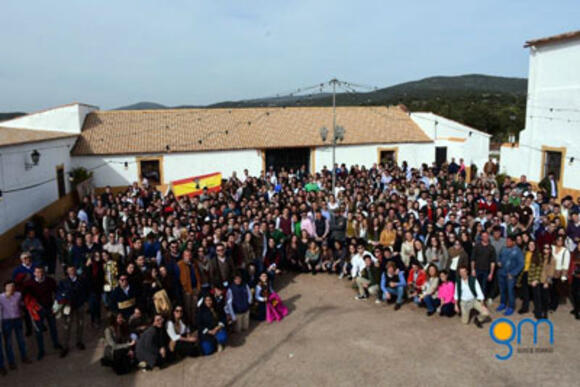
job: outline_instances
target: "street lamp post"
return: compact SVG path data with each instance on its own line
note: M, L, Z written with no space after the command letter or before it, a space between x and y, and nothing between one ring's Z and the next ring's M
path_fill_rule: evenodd
M341 141L344 139L344 135L345 131L344 127L336 125L336 85L340 82L336 79L333 79L328 83L333 85L333 94L332 98L333 112L332 139L331 138L332 149L332 192L334 195L336 184L336 170L335 166L336 162L336 147L337 141ZM322 141L325 142L330 131L325 127L320 128L320 133Z

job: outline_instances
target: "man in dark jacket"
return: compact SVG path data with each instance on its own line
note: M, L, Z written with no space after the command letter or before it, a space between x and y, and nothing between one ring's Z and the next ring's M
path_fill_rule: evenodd
M128 274L124 273L119 276L119 284L113 291L111 295L111 307L113 312L122 314L127 321L134 312L136 305L137 296L135 288L130 286L127 275Z
M78 276L74 266L70 265L66 268L67 277L59 282L58 291L58 300L63 306L64 338L64 347L61 351L61 357L65 357L69 351L69 345L70 337L74 320L76 327L76 345L79 350L84 350L85 346L83 342L83 335L84 317L85 311L83 307L88 299L88 286L84 278Z
M136 355L140 368L151 369L154 367L161 367L167 363L170 352L168 349L169 340L165 329L164 328L164 319L162 315L156 313L152 324L139 338L136 345Z
M334 211L331 217L330 221L331 243L335 241L339 241L342 243L344 243L346 236L346 218L342 215L344 212L344 206L342 205Z
M62 350L62 346L59 344L55 317L52 311L52 307L57 289L57 284L54 279L45 275L45 269L41 266L34 268L34 278L27 280L24 284L24 294L33 298L41 308L38 313L40 319L35 322L37 326L35 331L38 351L37 359L40 360L44 357L45 351L43 333L45 329L45 321L47 323L54 349Z

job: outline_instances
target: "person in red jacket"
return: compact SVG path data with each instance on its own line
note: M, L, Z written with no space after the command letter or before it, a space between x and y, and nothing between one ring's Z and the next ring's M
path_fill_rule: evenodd
M52 277L46 276L44 267L38 265L34 270L34 277L24 282L24 291L25 297L32 297L40 308L37 312L39 318L35 322L35 333L38 351L37 358L39 360L43 358L45 354L44 337L45 323L47 324L53 346L56 350L63 350L59 342L55 316L52 311L52 307L57 289L57 283Z
M412 298L418 305L420 302L420 297L422 287L426 280L426 274L422 267L420 262L415 259L411 259L411 268L407 280L407 289L409 298Z

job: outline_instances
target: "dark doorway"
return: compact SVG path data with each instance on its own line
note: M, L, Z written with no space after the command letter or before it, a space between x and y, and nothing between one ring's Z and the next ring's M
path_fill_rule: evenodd
M270 149L266 150L266 167L268 170L271 166L278 172L283 166L287 171L290 169L298 170L302 165L306 165L306 170L309 171L310 165L309 166L310 158L310 148L283 148L281 149Z
M147 179L150 185L154 186L162 184L161 173L161 159L144 159L139 161L140 175L140 180Z
M58 166L56 170L57 177L58 197L61 198L66 195L65 179L64 174L64 166Z
M387 165L391 165L396 162L396 154L395 150L381 150L380 153L380 158L379 163L382 164Z
M544 177L548 176L552 172L556 181L560 181L561 171L562 152L550 151L546 151L545 156Z
M447 147L436 147L435 150L435 161L437 166L439 167L447 161Z

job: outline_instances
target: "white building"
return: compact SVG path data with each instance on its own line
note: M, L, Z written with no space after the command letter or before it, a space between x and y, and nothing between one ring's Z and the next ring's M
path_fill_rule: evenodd
M240 176L245 168L252 175L258 175L268 167L298 168L303 165L312 172L332 167L332 150L329 139L322 140L319 129L326 127L331 131L333 116L331 107L280 107L233 109L185 109L165 110L101 111L89 105L72 104L20 117L0 123L0 187L3 199L0 203L0 234L6 242L14 244L14 237L23 233L23 222L39 212L50 223L73 203L67 174L74 168L83 167L93 173L93 184L97 187L123 187L146 178L152 183L166 188L173 181L220 171L225 178L235 172ZM472 162L481 167L488 157L489 135L430 113L409 114L404 107L336 107L336 123L345 128L344 137L336 148L336 163L369 165L391 160L417 168L423 163L464 158L468 167ZM38 163L32 167L30 159L34 149L41 155Z
M489 160L490 141L491 135L457 122L430 112L418 112L411 113L411 117L420 127L434 142L435 149L432 158L439 164L446 160L450 161L453 156L459 164L459 159L463 159L466 166L476 165L479 173L483 170L483 166Z
M500 160L500 171L515 177L526 175L528 179L534 183L538 183L552 171L558 181L560 197L569 194L580 195L580 30L551 37L528 41L525 45L530 51L528 94L525 128L519 135L519 143L502 144Z
M72 167L70 151L74 145L81 130L85 115L93 108L87 105L73 104L35 113L8 121L0 122L0 243L2 247L0 257L8 256L15 253L18 245L18 238L22 236L24 224L31 216L38 214L50 222L62 215L62 208L73 205L69 182L66 174Z

